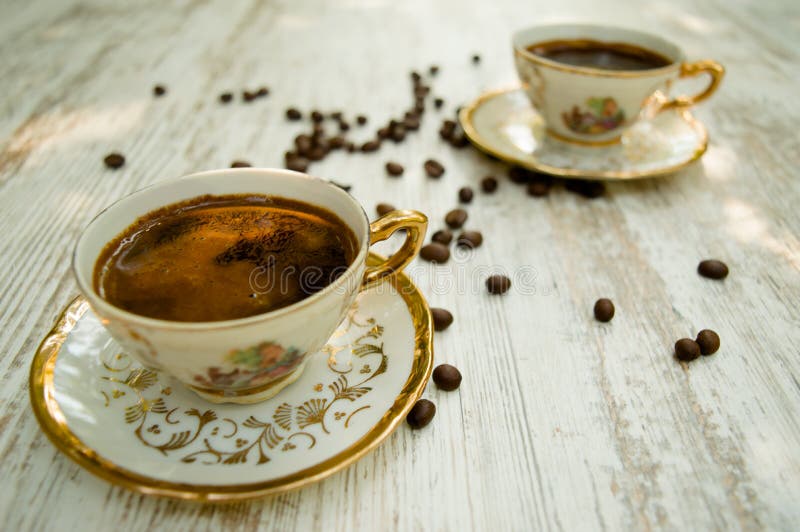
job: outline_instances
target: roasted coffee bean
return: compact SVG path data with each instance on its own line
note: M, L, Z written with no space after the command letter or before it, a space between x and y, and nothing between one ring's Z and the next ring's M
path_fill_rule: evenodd
M481 57L479 54L475 54L472 56L472 60L473 64L477 64L480 63L481 59Z
M341 184L337 182L331 180L330 182L336 186L347 192L351 191L352 186L351 185Z
M345 143L346 142L344 137L340 136L336 136L329 139L329 145L331 149L340 149L344 147Z
M530 182L532 175L530 171L521 167L514 166L509 169L508 174L509 177L512 182L520 184L524 184Z
M301 111L296 108L288 108L285 113L288 120L295 121L300 120L302 119L302 115Z
M376 211L379 216L382 216L392 211L396 210L394 206L390 204L386 203L379 203L376 207Z
M482 234L478 231L464 231L457 239L456 245L463 248L474 249L478 247L482 244L483 239Z
M487 176L482 179L480 183L481 185L481 189L486 193L493 193L497 190L498 186L498 182L496 178L492 176Z
M350 127L350 125L347 121L341 120L340 120L338 124L339 126L339 130L343 132L349 131Z
M416 99L421 100L428 95L430 91L430 87L423 85L418 85L414 90L414 95Z
M550 187L551 186L544 181L540 180L536 180L528 184L527 189L527 194L536 197L540 197L545 196L549 194Z
M233 98L233 94L229 92L227 92L219 95L219 101L222 103L227 103L231 102Z
M348 141L345 146L346 150L350 153L351 153L355 152L357 148L356 147L354 143Z
M313 125L312 132L312 137L315 141L321 138L325 135L325 131L324 126L320 123L316 123Z
M424 101L420 100L417 100L413 108L416 113L420 114L424 113L425 109Z
M412 81L415 85L420 82L421 78L421 76L418 72L414 71L413 71L410 73Z
M251 102L252 101L256 98L256 94L250 91L246 90L245 89L242 93L242 97L243 101L247 102Z
M420 119L415 115L405 117L403 122L403 126L406 130L410 130L414 131L419 129L420 125Z
M364 115L358 115L356 118L358 125L364 125L368 122L368 118Z
M419 255L421 258L427 261L437 263L446 263L450 256L450 251L446 246L436 242L426 245L421 248Z
M155 85L153 88L153 92L154 96L158 97L162 96L166 93L166 89L165 86L161 85Z
M269 95L269 88L265 86L262 86L257 90L256 95L258 97L264 97L268 95Z
M442 176L445 172L445 168L438 161L431 159L424 161L424 169L427 175L432 178L438 178Z
M449 245L453 238L452 232L447 229L438 230L432 234L431 240L446 246Z
M296 157L300 154L294 151L286 151L284 154L284 161L287 162L291 159Z
M316 123L321 123L324 119L324 115L319 111L317 110L313 110L311 114L311 120Z
M400 142L405 139L406 133L405 127L401 124L396 124L391 128L390 135L391 139L396 142Z
M471 187L466 186L459 189L458 194L459 202L467 204L472 202L474 196L474 193Z
M698 273L702 276L712 279L723 279L728 276L729 270L724 262L714 259L708 259L700 262L697 269Z
M299 134L295 139L295 145L298 151L302 155L307 155L311 150L314 144L313 139L309 135L305 134Z
M602 196L605 192L605 185L599 181L593 181L569 179L565 184L565 188L569 191L580 195L589 199L594 199Z
M720 339L717 333L708 329L704 329L699 332L696 338L696 342L700 349L701 354L706 356L714 354L720 348Z
M510 289L511 285L511 281L506 275L495 274L486 279L486 284L487 290L492 294L498 295L506 293Z
M455 148L461 148L465 147L469 145L469 141L466 135L463 130L459 126L453 133L449 141L450 145Z
M452 324L453 320L453 316L448 310L441 308L431 307L431 312L435 331L442 331L448 328Z
M690 361L699 357L701 353L699 345L695 341L688 338L679 339L675 344L675 354L678 359L682 361Z
M391 161L386 163L385 167L387 173L391 176L401 176L404 172L404 168L401 164Z
M288 160L286 164L286 168L298 172L305 173L307 170L310 163L308 159L302 156L298 156Z
M437 65L431 65L429 68L429 73L431 76L435 76L438 72L439 70L439 66Z
M308 152L307 157L312 161L319 161L323 159L327 154L326 150L319 146L315 146Z
M448 364L441 364L435 368L432 375L434 382L439 389L446 391L451 391L455 390L459 387L462 380L462 376L457 368Z
M445 219L445 223L451 228L461 228L466 221L468 217L467 212L463 209L458 208L450 211L446 214Z
M115 152L107 155L104 159L104 163L108 168L117 169L125 164L125 157L121 154Z
M253 166L249 163L249 162L241 160L236 160L231 163L231 168L245 168Z
M601 322L607 322L611 320L614 316L615 312L615 308L612 301L606 298L602 298L597 300L594 306L594 315L597 320Z
M337 121L341 121L343 117L343 113L340 111L335 111L330 113L330 118Z
M391 133L389 125L381 128L376 132L376 134L379 139L387 139L389 138Z
M436 411L435 404L426 399L421 399L415 404L409 412L406 418L407 422L412 429L419 429L428 425L435 415Z
M364 143L361 147L361 151L365 153L377 151L380 147L380 140L373 140Z
M443 105L444 104L444 100L440 97L438 97L434 99L434 106L436 109L440 109Z
M451 120L444 120L439 131L440 137L446 140L450 140L456 128L456 122Z

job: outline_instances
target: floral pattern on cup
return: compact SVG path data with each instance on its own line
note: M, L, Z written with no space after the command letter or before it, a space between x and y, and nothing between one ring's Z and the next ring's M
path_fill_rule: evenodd
M614 98L608 97L593 97L586 101L587 109L581 110L578 105L573 106L571 112L562 112L562 117L565 124L569 129L577 133L591 135L607 133L623 125L625 121L625 112L619 106Z
M225 357L228 367L224 369L216 366L208 368L206 375L197 375L193 378L197 384L205 387L214 388L236 389L251 387L266 383L288 374L295 369L304 358L305 353L293 347L288 349L275 342L263 342L247 348L231 350Z

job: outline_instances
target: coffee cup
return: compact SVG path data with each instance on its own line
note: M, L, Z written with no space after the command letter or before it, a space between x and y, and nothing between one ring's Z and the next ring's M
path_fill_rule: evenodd
M557 24L530 27L516 32L512 37L516 69L532 105L542 114L549 135L561 140L590 145L607 145L618 141L624 131L645 114L650 115L668 109L686 109L711 96L717 89L724 75L724 68L712 59L688 62L680 47L658 36L629 29L597 25ZM671 98L666 96L675 80L709 73L709 84L696 95ZM626 56L634 62L625 63ZM614 55L620 60L614 65Z
M345 316L360 290L377 284L401 270L419 253L427 227L427 218L421 212L406 210L392 211L371 223L360 204L345 191L325 180L286 170L245 168L209 171L159 183L131 194L106 208L91 221L78 238L73 255L73 269L80 289L104 326L125 352L144 365L168 374L211 402L253 403L269 399L300 376L308 356L322 347ZM322 207L336 216L352 230L355 240L355 257L343 273L323 289L285 307L242 318L207 322L173 321L139 315L114 305L101 296L93 281L96 262L107 244L142 217L163 207L209 194L213 195L256 194L275 196ZM405 242L392 256L376 266L367 265L370 244L386 239L397 230L405 230ZM254 354L257 363L240 367L242 358L237 353ZM234 374L237 379L214 378Z

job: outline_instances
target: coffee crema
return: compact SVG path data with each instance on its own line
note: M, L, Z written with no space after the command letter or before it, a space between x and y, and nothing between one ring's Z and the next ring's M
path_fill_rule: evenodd
M242 318L276 310L301 300L323 289L337 279L352 263L358 251L356 236L342 220L326 209L300 201L274 196L251 194L206 195L162 207L141 217L105 246L95 264L93 278L94 288L104 300L124 310L147 317L180 322L209 322Z
M586 39L570 39L545 41L528 46L527 50L535 55L560 63L580 67L588 67L605 70L618 71L639 71L660 68L671 64L672 60L655 51L636 45L627 43L609 42Z

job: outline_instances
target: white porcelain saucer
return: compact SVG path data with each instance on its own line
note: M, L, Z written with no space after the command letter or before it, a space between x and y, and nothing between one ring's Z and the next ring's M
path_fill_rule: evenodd
M432 369L431 316L424 299L407 277L400 275L361 294L346 318L323 349L310 358L301 377L274 398L255 405L210 404L169 377L142 367L120 351L81 296L71 303L40 347L31 366L30 383L32 406L43 429L57 447L90 472L112 482L143 493L204 501L228 501L261 496L311 484L349 465L380 444L395 429L424 390Z
M513 164L537 171L558 176L608 180L641 178L673 173L700 158L706 151L708 140L707 129L687 111L664 111L647 120L640 120L625 132L619 143L605 146L587 146L557 140L546 133L543 118L531 104L521 87L494 91L484 94L460 112L459 119L470 141L484 152Z

